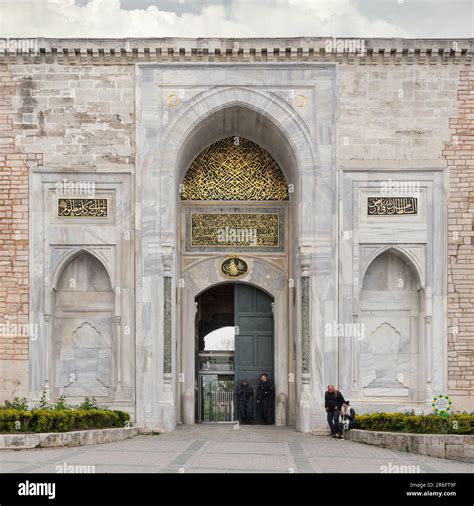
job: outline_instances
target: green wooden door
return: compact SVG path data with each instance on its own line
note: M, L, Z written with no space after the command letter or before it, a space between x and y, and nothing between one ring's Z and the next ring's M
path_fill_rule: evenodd
M234 295L236 332L235 339L235 374L236 386L243 378L247 380L254 390L254 421L257 421L255 402L257 388L260 374L267 373L271 382L274 386L274 350L273 327L272 298L262 291L252 286L236 283Z

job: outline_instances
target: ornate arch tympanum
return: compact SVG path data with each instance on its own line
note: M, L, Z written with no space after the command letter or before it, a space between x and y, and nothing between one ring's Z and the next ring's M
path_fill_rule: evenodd
M270 201L289 200L288 186L282 171L278 165L268 152L252 141L238 136L233 136L222 139L212 144L198 155L189 168L184 179L181 200L231 201Z

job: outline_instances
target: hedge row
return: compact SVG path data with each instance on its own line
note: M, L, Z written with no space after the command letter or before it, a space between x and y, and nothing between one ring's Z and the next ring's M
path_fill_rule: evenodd
M355 418L357 423L356 429L391 432L401 432L421 434L474 434L474 414L464 413L459 413L453 414L446 418L435 414L423 415L417 415L398 413L371 413L373 414L359 415Z
M30 411L10 409L0 409L0 433L37 432L64 432L74 430L94 429L105 428L124 427L130 419L129 413L117 410L62 410L38 409Z

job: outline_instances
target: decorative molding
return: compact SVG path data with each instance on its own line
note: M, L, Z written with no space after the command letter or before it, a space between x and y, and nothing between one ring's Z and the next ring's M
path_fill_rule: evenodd
M302 245L299 249L299 255L301 272L301 276L302 278L309 277L310 275L310 270L312 257L312 253L310 252L310 248L303 246Z
M212 38L204 39L176 38L120 39L51 39L47 38L25 39L18 39L27 50L12 50L8 47L0 52L0 63L27 64L57 63L64 65L80 65L87 64L98 65L111 64L132 65L136 63L187 62L283 62L301 61L326 62L334 62L348 64L418 64L456 64L471 65L474 39L383 39L371 38L361 39L355 38L339 39L318 37L296 38L268 39L263 38L249 39ZM357 42L354 44L337 44L344 40Z
M173 253L174 247L172 246L165 246L161 254L163 268L163 272L164 276L171 276L173 257Z

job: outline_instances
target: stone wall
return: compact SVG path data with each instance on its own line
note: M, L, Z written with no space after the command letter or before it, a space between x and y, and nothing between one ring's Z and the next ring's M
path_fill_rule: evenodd
M449 210L448 249L449 255L448 276L448 383L449 391L465 409L473 410L474 381L474 209L474 71L467 69L461 69L457 95L459 111L449 119L452 135L443 152L449 168Z
M277 62L284 63L313 61L339 63L337 96L338 110L338 165L343 168L404 170L449 168L449 195L448 363L449 393L455 396L459 405L472 408L474 389L474 368L473 243L474 174L472 164L474 72L470 70L473 41L461 41L458 48L453 41L414 41L371 39L366 40L367 54L361 57L327 50L327 39L304 38L300 39L248 39L236 41L228 39L179 39L116 41L67 41L39 40L39 54L0 54L0 165L2 169L0 203L0 323L23 324L28 323L28 247L28 184L30 171L63 172L69 180L77 173L132 171L135 164L135 63L236 62ZM0 398L27 394L28 333L13 331L0 333ZM318 136L329 136L322 126Z
M13 97L13 108L19 113L17 126L21 133L17 140L17 149L25 153L42 152L44 167L63 170L92 171L130 168L134 162L134 66L105 66L82 65L15 65L11 67L13 75L20 92Z
M442 154L443 145L450 137L448 118L455 116L457 109L456 94L461 66L450 63L446 65L403 64L399 65L351 65L343 64L339 66L338 110L338 150L339 166L347 167L383 169L390 168L405 168L409 169L443 167L447 166Z
M132 169L134 161L134 66L91 66L0 64L0 166L2 170L0 204L0 277L1 281L0 300L0 403L6 398L28 395L28 368L29 338L36 339L41 322L29 322L29 178L33 170L47 171L56 170L65 172L63 181L74 182L75 178L69 171L85 172L89 171Z
M345 432L345 438L357 442L387 448L397 451L406 451L415 454L470 462L474 462L474 438L472 435L436 434L419 434L407 433L387 432L353 429Z

